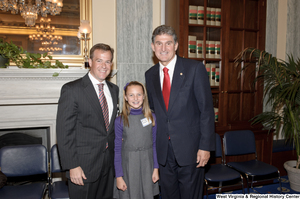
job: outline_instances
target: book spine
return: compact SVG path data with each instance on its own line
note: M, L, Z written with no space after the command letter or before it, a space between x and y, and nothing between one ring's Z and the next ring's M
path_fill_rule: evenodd
M188 57L191 58L196 58L196 36L188 36Z
M208 57L206 58L215 58L215 42L213 41L208 41Z
M219 112L218 113L219 109L218 108L214 108L215 116L215 122L218 122Z
M199 24L203 25L204 23L204 7L202 6L198 6L197 15L197 20L198 24Z
M211 19L210 17L211 21L211 25L216 25L215 17L216 13L216 8L211 8Z
M211 68L210 64L206 63L205 65L208 75L209 80L210 78Z
M221 68L217 67L215 69L215 86L219 86L220 76L220 69Z
M203 58L203 41L202 40L198 40L196 41L197 49L197 58Z
M215 58L220 59L221 58L220 51L220 41L215 41L215 52L214 50L215 54Z
M189 5L189 24L197 24L197 6Z
M216 8L216 17L215 15L216 26L221 26L221 8Z
M205 48L206 46L205 51L206 49L205 53L206 51L205 55L206 53L206 58L209 58L209 41L206 41L205 44Z
M206 14L206 25L211 25L211 8L209 7L207 7Z
M211 86L215 86L215 75L216 65L215 64L211 64L211 68L210 79L210 84Z

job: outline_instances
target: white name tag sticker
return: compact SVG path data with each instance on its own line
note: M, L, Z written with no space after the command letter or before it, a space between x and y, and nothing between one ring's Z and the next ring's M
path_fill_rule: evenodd
M141 118L141 122L143 126L144 127L152 123L153 122L149 119L148 121L147 118L143 118L142 120Z

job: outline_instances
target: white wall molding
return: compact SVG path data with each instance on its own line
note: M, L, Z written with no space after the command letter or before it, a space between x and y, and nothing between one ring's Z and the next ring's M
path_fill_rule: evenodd
M61 71L60 69L0 69L0 129L16 129L42 127L50 127L50 142L51 146L56 143L56 121L57 105L62 85L68 82L79 78L85 75L89 71L85 69L65 69ZM59 77L52 77L54 72L60 72Z

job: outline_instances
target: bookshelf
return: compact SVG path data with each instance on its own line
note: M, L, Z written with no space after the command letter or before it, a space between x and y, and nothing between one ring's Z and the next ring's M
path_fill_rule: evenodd
M189 58L197 60L202 62L206 65L215 65L219 73L219 83L210 86L213 97L214 111L218 113L215 118L215 126L216 132L222 136L226 131L230 131L246 129L252 130L255 135L257 156L259 160L271 164L272 162L272 149L273 141L272 134L266 130L262 130L262 126L251 126L250 119L263 111L263 88L261 82L257 82L254 86L253 81L256 75L254 64L245 71L241 71L241 66L235 67L234 59L237 54L247 47L252 47L265 50L266 10L266 0L165 0L166 16L166 25L172 26L178 34L179 47L176 53L182 57L188 58L189 44L189 36L196 36L196 45L198 40L202 40L202 48L203 56ZM203 23L189 23L189 5L197 6L197 14L199 5L204 10ZM216 8L221 9L220 20L220 24L216 25L207 23L207 8ZM220 57L208 57L206 51L206 45L210 41L220 41ZM242 157L236 156L232 156L226 161L240 161ZM241 160L249 160L253 157L246 157ZM217 76L215 70L215 78Z
M166 0L166 24L174 27L178 35L179 41L179 46L177 54L182 57L198 60L209 66L214 65L219 74L219 82L210 85L213 97L214 107L218 109L218 119L215 123L217 132L222 135L225 132L231 130L250 129L256 132L261 131L261 126L257 126L253 127L249 121L253 117L262 112L263 104L262 100L263 88L260 83L252 84L256 74L254 64L247 70L241 72L241 66L237 67L234 62L235 56L245 48L250 47L258 48L264 51L265 45L266 11L266 0ZM196 37L196 56L189 58L189 36ZM197 40L202 41L202 57L197 55ZM216 13L213 18L215 23L211 23L211 10L218 10L218 23L216 23ZM216 42L219 42L219 56L213 56L209 53L216 55ZM209 45L215 44L214 50L210 49ZM197 7L197 18L195 21L195 10ZM190 22L190 16L194 18ZM176 3L176 9L173 8ZM193 10L192 16L190 10ZM172 7L168 6L172 4Z

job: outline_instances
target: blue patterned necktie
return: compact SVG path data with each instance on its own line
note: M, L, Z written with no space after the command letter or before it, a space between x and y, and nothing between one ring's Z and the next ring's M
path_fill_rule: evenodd
M99 99L102 110L105 123L106 128L107 132L109 128L109 118L108 107L106 99L104 93L103 88L104 84L100 83L102 84L98 84L99 88Z

